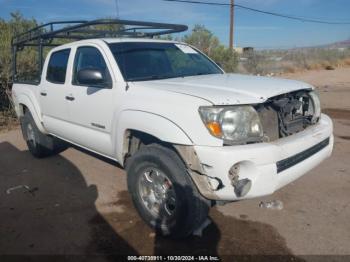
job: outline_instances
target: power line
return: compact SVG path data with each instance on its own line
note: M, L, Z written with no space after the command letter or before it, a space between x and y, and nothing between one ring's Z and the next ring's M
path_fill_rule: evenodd
M336 25L350 25L350 22L340 22L321 20L309 18L295 16L272 12L253 8L245 6L238 4L234 4L234 6L242 9L254 12L270 15L299 21L303 22L307 22L323 24ZM173 2L177 2L191 4L211 5L218 6L231 6L231 4L229 3L225 3L209 2L205 1L185 0L163 0L161 1Z
M194 4L212 5L225 6L229 6L231 5L227 3L223 3L209 2L200 1L180 0L161 0L163 1L174 2L178 2Z

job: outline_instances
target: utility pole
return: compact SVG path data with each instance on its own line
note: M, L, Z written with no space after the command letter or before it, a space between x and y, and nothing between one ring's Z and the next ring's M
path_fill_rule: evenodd
M233 50L234 44L234 0L231 0L230 9L230 40L229 47L232 51Z
M116 14L116 18L119 19L119 9L118 0L115 0Z

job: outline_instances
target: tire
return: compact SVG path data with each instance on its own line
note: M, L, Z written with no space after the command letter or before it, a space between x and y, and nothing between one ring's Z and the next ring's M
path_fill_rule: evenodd
M159 234L173 238L183 238L189 236L195 230L201 226L203 222L207 219L210 203L200 195L196 187L192 181L183 162L175 152L170 149L157 144L152 144L140 148L129 160L126 167L128 182L128 189L132 197L133 202L138 212L145 222L153 228ZM150 204L155 198L158 204ZM162 185L159 190L158 184Z
M23 138L24 138L27 144L28 148L32 155L38 158L42 158L54 155L59 153L67 149L68 145L64 142L54 137L43 134L38 128L29 110L26 110L24 116L20 119Z

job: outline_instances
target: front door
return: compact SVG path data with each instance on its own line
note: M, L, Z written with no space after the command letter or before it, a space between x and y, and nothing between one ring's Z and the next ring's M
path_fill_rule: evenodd
M70 140L75 143L82 145L89 149L107 156L113 157L113 149L111 137L112 123L114 111L115 95L113 88L113 84L110 67L106 58L98 47L93 45L79 46L76 50L72 72L72 80L70 84L70 91L69 96L72 100L68 102L69 105L70 121L72 125L70 132ZM91 83L83 83L79 82L78 73L82 70L87 69L97 70L103 74L104 82L99 84Z

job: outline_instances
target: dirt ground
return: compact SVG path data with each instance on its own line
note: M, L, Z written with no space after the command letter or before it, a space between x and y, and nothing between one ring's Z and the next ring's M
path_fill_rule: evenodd
M125 172L114 164L103 161L75 149L70 149L57 156L41 160L34 159L28 152L19 130L15 130L0 134L0 254L53 255L98 255L99 261L116 261L112 255L121 254L139 254L144 255L159 254L196 254L217 255L228 261L233 261L228 255L290 255L287 260L296 261L302 260L320 261L321 257L309 255L350 255L350 165L350 69L340 69L333 71L317 71L291 75L285 77L303 80L315 85L319 88L324 110L333 117L335 126L335 149L332 157L300 179L272 195L267 197L230 204L213 208L210 213L211 225L206 228L202 237L194 237L180 241L172 241L156 236L139 217L133 207L127 192ZM266 200L281 200L284 204L284 209L279 211L259 208L259 203ZM350 257L326 257L326 261L347 261ZM7 192L8 189L20 185L28 186L29 190L22 188Z

